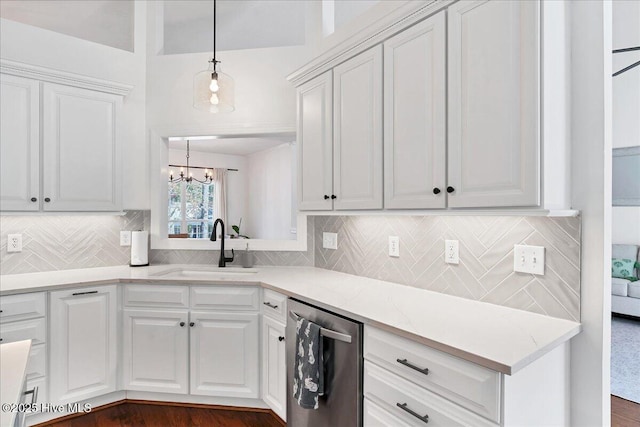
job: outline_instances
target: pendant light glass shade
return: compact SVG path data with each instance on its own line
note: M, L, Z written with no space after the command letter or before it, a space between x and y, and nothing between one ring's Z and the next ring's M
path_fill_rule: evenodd
M231 112L235 110L234 97L234 80L228 75L222 72L219 63L216 67L211 61L209 68L198 73L194 76L193 87L193 106L198 109L207 111L211 113L218 113Z

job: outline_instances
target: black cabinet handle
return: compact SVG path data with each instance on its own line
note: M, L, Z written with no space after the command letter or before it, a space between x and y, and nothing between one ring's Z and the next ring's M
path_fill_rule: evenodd
M284 341L285 339L285 337L283 336L279 336L278 339L280 342Z
M276 305L274 305L269 302L263 302L263 304L273 309L277 309L278 306Z
M424 374L424 375L428 375L430 369L426 368L422 368L418 367L407 361L407 359L401 359L397 358L396 361L401 364L415 370Z
M402 404L398 402L398 403L395 404L400 408L406 412L419 419L425 423L429 423L428 422L429 417L428 414L423 416L420 415L414 411L407 407L407 403L402 403Z
M43 200L48 203L49 202L52 200L48 197L47 197Z
M337 196L333 195L331 195L331 199L333 200L337 198Z
M184 327L185 326L185 322L180 322L179 326L180 324L180 327Z
M455 190L456 189L450 186L447 187L447 192L449 193L453 193Z
M31 202L37 202L37 198L35 197L33 197L29 200L31 200Z
M72 296L76 296L90 294L95 294L99 292L96 289L95 291L91 291L81 292L73 293Z
M190 322L189 325L190 327L194 327L195 325L195 323L194 322Z
M37 401L39 388L40 387L36 386L34 388L28 391L26 391L22 394L27 395L31 394L32 396L31 404L35 404Z
M433 194L437 194L436 195L440 193L441 191L440 189L436 187L436 188L433 189Z
M330 196L326 195L324 195L324 199L326 200L330 198Z

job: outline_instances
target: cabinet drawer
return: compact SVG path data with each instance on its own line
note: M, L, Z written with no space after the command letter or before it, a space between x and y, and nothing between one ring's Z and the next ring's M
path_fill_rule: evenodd
M40 292L38 293L31 293L6 296L0 297L0 322L4 323L4 322L20 320L45 316L46 312L46 308L45 292Z
M262 310L264 314L273 318L283 323L286 323L287 303L287 298L286 296L270 290L264 288L263 293Z
M373 402L408 425L415 426L423 426L438 427L468 426L473 427L496 427L497 425L453 403L370 362L365 361L364 370L364 391L365 397Z
M401 337L370 327L365 327L364 350L364 358L373 362L399 375L404 378L443 396L476 413L497 422L500 418L500 374L491 370ZM428 369L428 373L421 372L417 369Z
M399 427L411 427L413 425L397 417L385 409L366 398L365 397L363 404L363 423L364 427L386 427L390 426Z
M5 343L31 339L33 340L32 345L40 344L46 342L46 324L44 318L39 318L37 319L33 319L8 323L4 324L0 324L0 334L1 342Z
M259 289L255 287L241 286L230 287L226 286L219 286L199 287L195 286L191 288L191 308L217 310L250 311L259 311Z
M129 284L124 287L124 306L154 307L188 308L188 304L189 291L188 286L142 285Z
M31 346L31 350L28 358L26 375L28 380L46 376L46 365L47 367L46 359L46 345L42 344Z

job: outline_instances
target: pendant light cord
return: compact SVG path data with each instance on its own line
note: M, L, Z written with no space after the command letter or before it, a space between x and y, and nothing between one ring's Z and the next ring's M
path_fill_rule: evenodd
M216 33L217 27L216 22L217 24L216 13L216 0L213 0L213 52L213 56L212 63L213 61L214 70L215 72L218 61L216 59Z

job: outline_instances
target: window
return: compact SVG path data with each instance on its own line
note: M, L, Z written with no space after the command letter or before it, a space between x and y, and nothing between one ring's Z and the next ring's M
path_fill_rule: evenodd
M213 226L213 222L216 217L214 210L215 188L215 182L210 184L203 184L196 182L189 183L182 181L174 183L169 182L168 187L168 234L186 234L188 238L194 238L201 239L210 237Z

